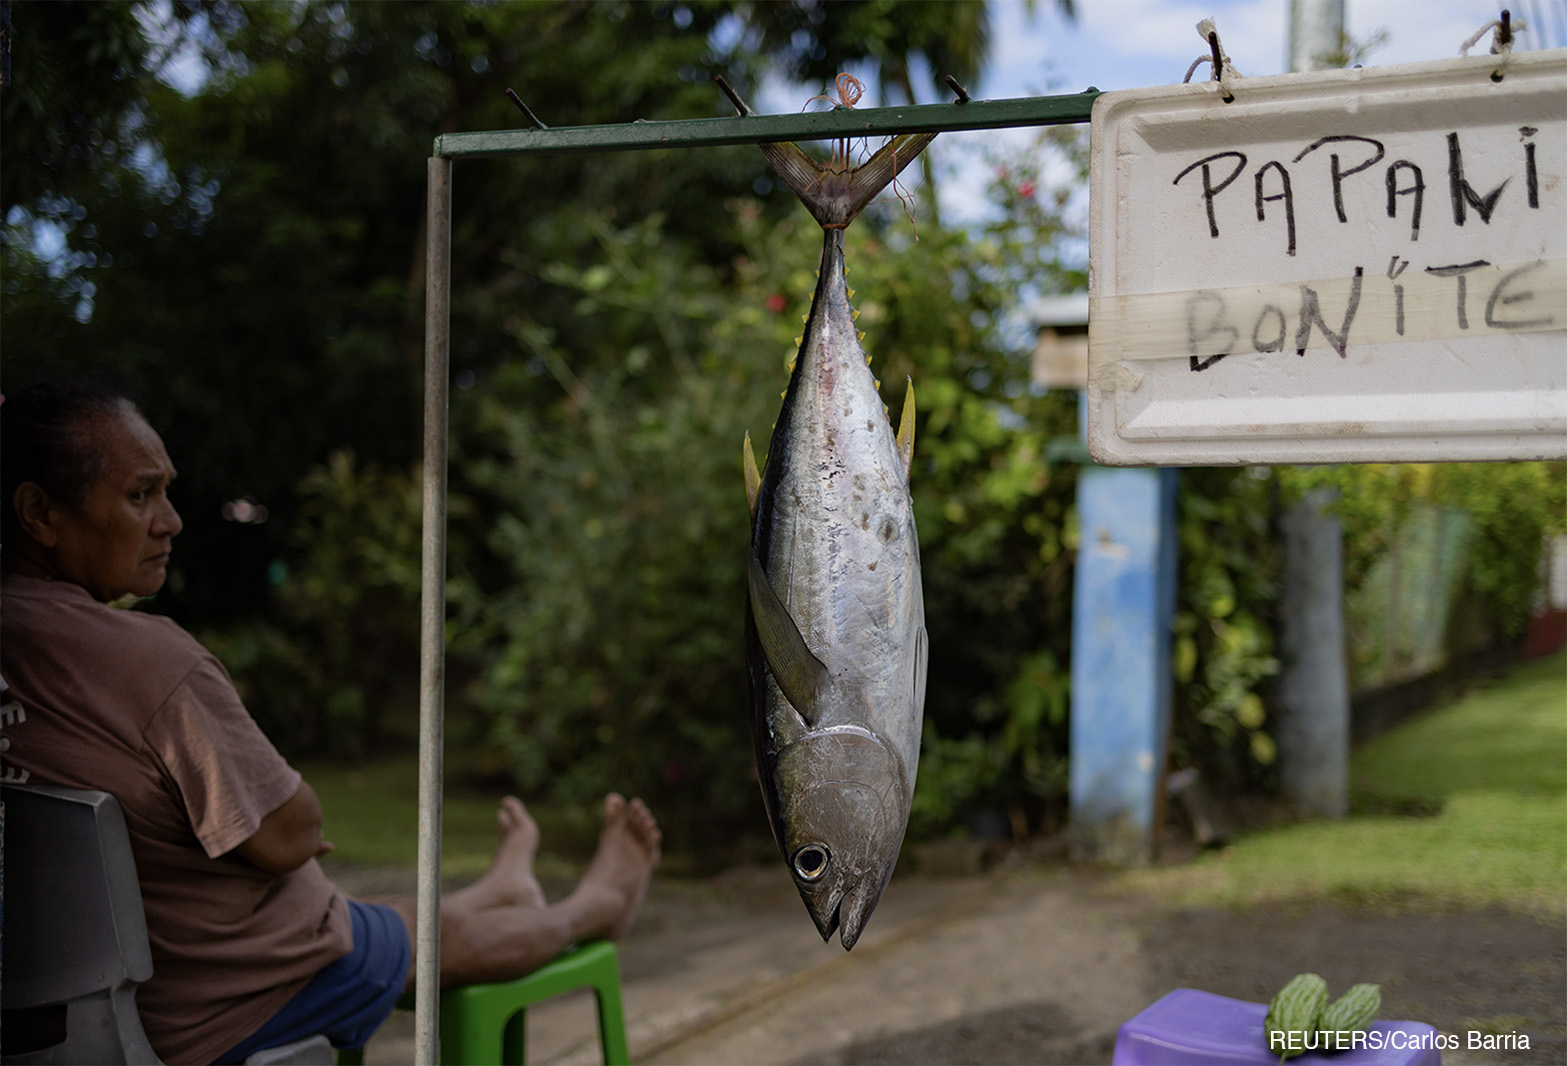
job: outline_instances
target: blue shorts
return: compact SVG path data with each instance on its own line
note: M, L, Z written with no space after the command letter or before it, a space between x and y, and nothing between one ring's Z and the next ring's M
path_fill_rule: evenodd
M405 989L412 953L405 925L397 912L388 906L349 900L352 927L352 948L348 954L323 969L256 1032L217 1059L217 1063L239 1063L257 1050L280 1046L319 1034L325 1035L336 1049L360 1050L391 1012Z

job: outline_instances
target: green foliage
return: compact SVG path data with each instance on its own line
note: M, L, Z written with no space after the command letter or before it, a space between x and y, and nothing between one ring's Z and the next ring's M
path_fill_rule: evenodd
M152 77L162 54L132 35L148 55L75 64L129 35L137 24L129 4L59 4L16 10L27 81L6 92L8 145L14 108L37 96L46 114L12 145L35 155L52 153L46 135L97 147L6 191L20 201L5 242L8 386L53 370L109 370L135 387L181 468L179 504L189 519L163 608L192 625L222 625L271 610L268 568L287 549L300 477L340 448L368 463L402 467L418 458L426 159L435 132L515 126L518 114L503 92L513 86L553 125L710 116L728 107L708 76L720 68L746 87L707 34L735 5L692 5L680 26L669 3L411 3L175 4L170 33L199 41L212 61L208 81L188 97ZM466 168L455 201L453 355L456 372L480 375L509 355L507 320L521 307L548 329L592 334L541 270L546 263L586 261L592 215L666 213L671 237L720 262L736 248L726 214L711 205L759 180L766 167L756 152L627 153L608 159L532 158ZM245 531L214 520L223 502L245 495L268 506L273 521ZM48 109L79 98L104 108L88 127ZM39 234L66 242L63 254L43 259ZM30 170L7 166L7 181Z
M1471 520L1473 543L1466 565L1468 585L1477 606L1509 637L1518 637L1529 616L1540 579L1540 561L1547 537L1567 529L1567 463L1522 462L1510 463L1372 464L1278 469L1284 499L1292 500L1319 486L1331 487L1338 496L1330 509L1343 523L1345 539L1345 586L1357 587L1375 561L1383 556L1416 503L1461 511Z
M7 236L8 384L51 370L110 368L135 386L178 462L186 532L161 607L200 631L238 664L254 708L289 746L347 753L396 735L412 667L418 422L425 159L433 132L516 126L508 86L553 126L724 114L709 75L720 70L745 93L794 47L838 66L876 57L906 83L907 53L983 55L982 11L893 4L822 6L778 36L798 8L785 5L561 2L532 4L180 4L164 13L170 44L196 46L208 64L206 81L185 93L157 79L164 52L146 45L126 4L50 8L48 69L73 76L112 136L78 131L83 163L7 193L24 203ZM752 149L500 159L463 168L454 201L452 629L455 716L469 701L495 751L492 768L574 801L608 786L641 789L716 819L754 806L740 671L738 555L746 535L737 446L748 427L760 443L811 286L817 234ZM1058 532L1069 508L1073 472L1040 469L1050 437L1073 431L1070 399L1029 394L1024 340L1005 318L1058 229L1055 210L1014 192L1013 230L972 241L925 224L918 245L892 206L855 224L849 261L895 417L909 375L922 397L917 492L929 552L940 564L934 700L951 735L1005 733L1011 778L1046 792L1061 745L1069 555ZM71 68L80 41L128 41L129 58ZM218 521L223 503L244 497L268 507L265 525ZM51 233L66 241L65 255L41 258Z
M273 623L259 622L198 634L203 644L225 665L246 708L267 736L286 757L292 758L324 751L353 750L362 741L356 731L363 725L363 701L359 689L346 685L331 685L320 664L304 644Z
M746 92L775 68L825 81L842 66L871 60L907 96L912 62L966 78L985 55L983 5L552 1L536 3L17 4L16 84L6 92L4 295L7 388L49 370L109 369L135 386L181 471L178 502L186 521L162 608L201 632L229 665L255 713L288 750L355 754L406 734L416 665L425 157L436 132L517 126L510 86L551 126L725 114L715 71ZM454 196L449 630L453 724L489 752L482 769L572 806L613 788L642 791L658 801L676 847L758 821L743 690L740 560L746 535L739 443L749 429L760 456L811 289L820 237L751 148L495 159L461 166ZM1058 128L994 171L995 221L971 234L948 231L890 199L850 229L848 259L862 325L896 423L908 377L919 397L914 479L932 654L915 833L941 833L983 807L1035 828L1058 824L1065 803L1076 469L1052 446L1077 436L1075 396L1031 387L1032 330L1016 312L1032 296L1087 285L1072 188L1044 188L1045 151L1085 171L1085 133ZM1541 536L1564 525L1563 466L1514 465L1187 472L1182 476L1180 613L1175 621L1176 760L1236 786L1266 782L1271 745L1265 700L1276 567L1268 520L1276 503L1326 479L1339 486L1352 579L1365 573L1413 503L1462 507L1475 522L1470 587L1506 627L1520 624L1534 588ZM158 79L165 55L187 45L206 57L207 81L185 93ZM266 524L221 521L223 503L247 497L269 509ZM154 46L138 14L167 19Z
M976 732L972 732L957 740L934 733L928 719L922 741L916 791L911 809L908 833L912 839L930 838L954 831L962 825L963 816L973 810L998 801L992 783L1002 780L1008 770L1001 749Z
M1497 628L1466 583L1469 560L1477 549L1472 532L1474 524L1466 512L1414 501L1385 546L1359 580L1345 590L1344 612L1351 692L1369 691L1419 675L1461 666L1469 654L1497 642Z
M358 753L393 734L407 736L417 683L416 660L409 650L417 645L421 555L422 488L417 469L403 472L358 468L351 453L340 452L302 481L295 569L280 583L281 617L307 648L324 678L322 752Z
M1278 558L1271 525L1273 482L1266 468L1220 468L1182 471L1178 523L1179 559L1177 613L1173 623L1172 665L1175 683L1175 713L1171 752L1173 766L1199 766L1212 781L1230 788L1260 785L1276 754L1263 695L1264 685L1280 665L1273 651L1271 610L1277 595Z
M116 140L123 123L129 120L150 73L151 48L143 36L132 4L123 2L95 3L78 2L17 5L9 7L7 53L9 79L0 100L6 134L7 165L0 174L0 217L8 216L12 207L56 199L121 150Z
M1539 588L1541 555L1547 537L1567 527L1567 463L1456 463L1205 469L1183 470L1180 493L1178 607L1173 629L1172 661L1176 685L1171 754L1173 766L1197 766L1222 788L1268 788L1277 751L1269 718L1269 680L1280 668L1274 638L1281 559L1273 518L1283 509L1321 486L1336 494L1330 509L1343 525L1346 590L1357 591L1397 539L1408 534L1417 508L1439 507L1463 514L1471 531L1461 569L1465 584L1455 606L1474 628L1481 617L1507 639L1520 635Z
M246 704L271 738L286 752L358 756L388 740L410 737L416 708L422 493L418 471L400 472L358 465L351 453L341 452L306 476L300 486L300 520L296 523L291 568L280 561L273 569L278 610L274 620L202 632L202 640L229 666ZM460 518L462 501L453 505Z
M656 216L626 231L596 224L597 255L583 268L556 263L546 272L598 337L592 349L565 348L557 334L522 320L513 327L518 356L454 399L452 496L468 505L472 520L456 519L453 532L471 551L453 570L453 652L475 666L472 704L484 717L486 739L502 767L526 792L585 803L611 788L641 792L700 827L705 812L718 828L752 800L739 625L739 565L747 535L739 441L746 424L766 424L768 395L782 380L790 317L765 306L777 278L805 271L805 257L734 264L738 291L726 293L712 270L669 241ZM543 385L555 394L547 404L521 402Z
M693 256L655 215L625 230L590 218L596 254L582 267L554 261L539 271L565 297L571 319L557 331L520 312L509 318L514 355L453 395L450 649L471 682L462 700L477 716L487 769L509 776L527 794L579 805L614 787L654 797L674 827L715 836L755 814L740 639L739 559L747 537L738 437L769 422L811 288L820 236L800 219L773 223L754 202L731 203L742 251L720 271ZM918 379L917 482L933 648L932 735L918 808L958 805L918 820L934 829L978 805L1057 802L1064 791L1070 555L1060 531L1072 495L1072 467L1051 471L1042 460L1050 439L1074 428L1071 397L1037 397L1018 383L1027 366L1002 345L1008 267L1000 243L929 231L916 245L889 205L890 224L868 219L850 235L851 279L877 369L886 380ZM411 634L389 632L393 597L412 598L417 491L412 481L338 459L308 479L302 560L279 592L345 689L365 693L388 669L371 654L380 638L411 643ZM945 750L981 754L942 772Z
M942 4L898 2L894 0L844 0L831 6L806 0L791 0L773 4L768 18L757 21L763 47L775 51L788 74L803 81L829 83L846 64L868 54L875 62L881 86L881 103L889 103L887 89L895 85L908 103L928 102L918 96L911 79L910 60L924 59L932 76L931 90L941 83L941 76L949 74L964 83L971 82L986 62L990 45L988 5L981 3Z
M702 812L711 826L754 813L740 633L739 559L748 536L738 458L740 434L751 429L760 454L811 289L820 236L799 218L772 223L754 203L732 203L742 248L723 275L682 253L658 217L622 231L596 222L597 254L587 267L553 264L544 271L617 362L563 347L561 335L519 320L516 358L455 400L453 494L465 500L482 529L457 533L479 550L454 579L454 650L474 664L473 706L485 717L488 741L523 788L577 803L610 787L637 788L669 807ZM955 770L977 802L1005 802L1018 788L1038 799L1061 795L1065 700L1065 624L1055 628L1060 652L1040 650L1063 606L1039 590L1048 581L1059 590L1070 567L1058 533L1073 479L1052 477L1042 460L1050 435L1071 429L1074 408L1066 397L1037 397L1015 386L1028 368L1001 345L1005 266L997 245L928 229L917 244L890 204L891 223L868 218L849 232L850 279L876 369L896 406L910 377L918 397L915 486L934 656L928 704L938 731L973 737L955 744L972 751L981 733L995 733L1001 756ZM519 402L543 382L557 397L545 408Z
M991 197L1000 209L996 221L975 236L922 231L918 245L884 252L878 241L850 260L871 350L878 360L887 352L884 382L912 373L919 415L912 489L920 537L931 659L926 707L927 729L915 799L913 832L981 808L1006 812L1014 825L1058 823L1064 811L1073 550L1069 542L1077 467L1047 461L1052 441L1077 434L1076 397L1069 393L1040 394L1030 383L1031 330L1018 331L1009 316L1032 286L1072 287L1078 276L1064 266L1059 239L1068 230L1058 204L1018 193L1053 137L1008 167L997 169Z
M1567 463L1509 463L1505 464L1440 464L1430 469L1431 502L1463 511L1471 519L1475 546L1468 559L1470 586L1507 636L1519 636L1533 606L1540 579L1540 559L1548 537L1567 530Z

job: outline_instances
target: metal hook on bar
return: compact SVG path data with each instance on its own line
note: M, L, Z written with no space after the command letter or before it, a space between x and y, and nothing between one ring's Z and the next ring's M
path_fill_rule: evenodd
M1209 32L1208 39L1212 55L1211 64L1211 80L1222 81L1223 59L1216 30ZM1233 99L1233 95L1226 93L1224 98L1227 102Z
M754 114L752 110L720 74L715 74L714 79L720 88L737 110L739 117L748 117Z
M1499 54L1504 57L1502 65L1492 72L1490 77L1493 82L1502 82L1504 75L1506 57L1510 55L1514 38L1510 9L1502 9L1499 22L1493 36L1491 50L1492 54Z
M957 80L954 76L949 74L945 76L945 82L953 91L957 97L956 103L965 104L970 102L970 97L966 89Z
M507 88L504 93L523 113L535 129L541 130L548 130L547 126L535 116L514 90Z
M1490 75L1492 82L1502 81L1519 33L1527 30L1528 24L1522 19L1514 20L1509 9L1502 9L1500 19L1489 21L1463 42L1459 49L1460 55L1467 56L1469 52L1488 32L1492 34L1490 53L1499 57L1498 64Z

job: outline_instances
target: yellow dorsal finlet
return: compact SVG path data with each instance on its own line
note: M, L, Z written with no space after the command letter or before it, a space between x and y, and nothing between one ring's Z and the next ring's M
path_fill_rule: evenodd
M745 483L750 515L754 518L756 511L759 494L761 478L758 470L748 430L744 435L743 450L743 463Z
M904 466L906 477L911 472L914 445L916 404L911 376L907 381L905 401L900 417L900 423L896 440L897 449Z

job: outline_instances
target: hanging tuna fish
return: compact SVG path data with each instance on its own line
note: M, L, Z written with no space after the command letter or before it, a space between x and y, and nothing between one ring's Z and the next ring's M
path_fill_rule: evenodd
M848 166L845 152L824 168L791 142L761 146L769 162L825 229L819 279L787 391L767 451L764 474L758 475L749 435L745 438L745 467L752 522L747 565L748 678L757 769L774 838L823 940L837 928L846 951L858 940L892 875L907 824L919 755L927 661L919 551L909 489L914 433L914 396L910 383L895 437L855 324L845 275L844 229L936 136L923 134L896 138L858 168Z

